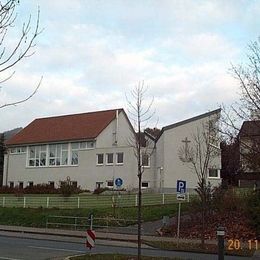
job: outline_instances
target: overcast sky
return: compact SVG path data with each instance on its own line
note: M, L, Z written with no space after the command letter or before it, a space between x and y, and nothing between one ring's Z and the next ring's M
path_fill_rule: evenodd
M146 97L149 101L153 95L156 112L156 118L159 118L158 128L217 108L222 104L229 104L238 98L238 84L229 72L232 63L238 64L244 61L248 44L258 38L260 25L260 1L246 0L212 1L186 0L148 0L123 0L119 1L107 0L22 0L17 10L18 14L16 24L7 40L13 43L17 38L23 22L32 14L32 25L34 24L38 5L40 6L40 26L45 29L37 39L36 53L31 57L26 59L16 67L14 77L6 83L1 85L0 104L21 99L31 93L42 75L43 79L40 89L32 99L22 105L0 109L0 132L18 127L24 127L34 119L48 116L78 113L107 109L126 107L125 95L140 82L144 81L149 88Z

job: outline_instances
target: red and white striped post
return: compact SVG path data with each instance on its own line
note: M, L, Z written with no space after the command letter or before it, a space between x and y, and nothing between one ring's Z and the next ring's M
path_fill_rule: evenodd
M87 247L91 250L95 245L95 241L96 237L95 231L94 231L90 229L86 231L88 232L87 233L86 246Z

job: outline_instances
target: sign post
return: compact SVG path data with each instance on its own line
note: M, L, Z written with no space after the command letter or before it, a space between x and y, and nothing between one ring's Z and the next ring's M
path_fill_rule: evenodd
M186 181L181 180L177 180L177 189L176 187L177 193L177 199L178 201L182 201L186 199ZM178 216L177 233L177 247L179 246L179 242L180 226L181 209L181 202L179 202L178 205Z
M89 222L90 227L87 231L86 236L86 248L87 246L90 250L95 246L95 242L96 236L95 231L91 228L93 228L93 213L90 213L89 218L90 224Z

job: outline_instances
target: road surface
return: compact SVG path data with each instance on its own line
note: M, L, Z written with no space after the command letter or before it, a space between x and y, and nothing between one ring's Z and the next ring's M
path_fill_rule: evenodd
M41 235L37 237L29 238L27 233L24 235L28 237L20 237L16 236L16 233L10 234L8 233L0 232L0 260L32 260L55 259L62 259L67 256L89 253L89 249L85 248L84 240L80 239L75 239L66 237L65 241L55 241L52 236ZM178 257L182 259L209 260L217 259L217 255L196 254L183 252L167 251L147 248L142 250L142 254L150 256ZM91 253L120 253L136 255L138 250L131 245L122 247L113 245L100 245L100 242L95 248L91 250ZM246 259L251 259L249 258L225 257L225 260ZM62 236L60 239L57 237L58 240L62 240ZM72 243L68 240L74 241Z

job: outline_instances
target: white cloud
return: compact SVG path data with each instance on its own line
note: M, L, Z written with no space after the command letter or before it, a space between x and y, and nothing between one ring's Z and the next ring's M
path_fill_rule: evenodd
M43 74L43 83L37 94L28 102L20 106L7 108L1 111L1 119L6 123L1 125L0 131L25 125L37 117L71 113L125 106L125 93L142 80L149 86L148 98L155 97L155 106L160 125L169 124L215 108L222 103L231 103L236 97L237 84L228 73L230 62L239 61L246 43L251 40L250 35L259 29L254 26L255 17L250 17L250 10L257 14L259 6L256 2L252 5L250 1L166 1L108 1L72 1L66 0L61 4L57 1L46 1L38 0L33 5L31 1L25 1L25 6L21 5L24 14L38 3L41 7L41 26L46 29L39 37L35 55L17 67L17 76L0 91L0 102L16 100L25 96L32 91Z

